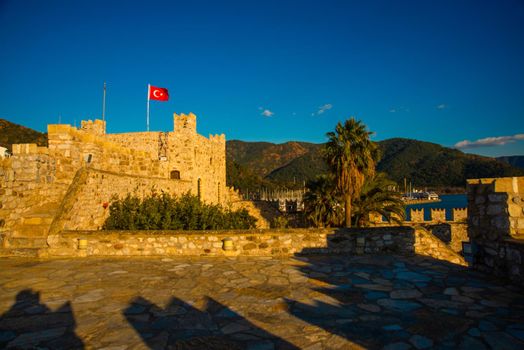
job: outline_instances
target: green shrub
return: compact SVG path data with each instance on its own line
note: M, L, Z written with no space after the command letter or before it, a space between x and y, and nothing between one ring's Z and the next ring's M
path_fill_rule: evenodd
M110 214L103 226L103 230L208 230L231 229L246 229L255 228L256 218L250 216L245 209L234 211L222 208L220 205L204 204L196 197L188 193L178 197L163 193L159 195L154 193L149 197L142 199L129 194L123 199L114 198L109 208Z
M271 223L271 228L282 229L288 228L289 226L289 221L286 217L282 216L277 216L279 217L274 218L272 222Z

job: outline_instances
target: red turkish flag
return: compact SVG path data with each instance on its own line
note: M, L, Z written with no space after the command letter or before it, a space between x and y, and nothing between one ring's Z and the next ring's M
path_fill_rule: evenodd
M165 88L150 86L149 93L149 99L151 100L168 101L169 97L169 94L167 89Z

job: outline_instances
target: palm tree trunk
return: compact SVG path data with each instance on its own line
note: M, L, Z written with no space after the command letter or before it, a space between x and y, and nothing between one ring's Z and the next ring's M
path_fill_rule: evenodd
M347 195L345 197L345 227L350 228L351 226L351 197Z

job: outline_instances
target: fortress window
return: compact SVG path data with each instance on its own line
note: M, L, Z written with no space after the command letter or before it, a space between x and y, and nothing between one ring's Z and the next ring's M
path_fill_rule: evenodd
M212 157L210 157L210 165L212 165Z
M91 163L92 159L92 154L89 154L85 156L85 160L87 164Z
M170 179L180 179L180 171L176 170L174 170L170 172Z
M197 195L200 201L201 198L201 179L199 178L197 182Z

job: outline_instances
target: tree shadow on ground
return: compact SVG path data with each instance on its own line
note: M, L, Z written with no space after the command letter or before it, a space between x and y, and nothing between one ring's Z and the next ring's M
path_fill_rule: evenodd
M212 349L216 350L257 349L299 349L286 341L258 327L230 309L211 298L206 298L207 303L204 312L174 296L166 307L162 308L142 297L136 297L122 313L141 337L145 344L151 349Z
M524 288L506 285L501 281L467 268L431 258L419 256L380 255L344 256L311 255L304 251L296 258L307 263L299 268L318 287L314 289L317 293L313 299L295 300L286 299L290 314L298 318L368 349L449 348L474 349L524 349ZM318 249L311 250L318 253Z
M40 293L30 289L26 289L19 292L16 297L16 301L10 309L0 316L0 348L27 349L36 349L40 348L57 349L84 349L84 344L80 338L75 334L76 323L71 306L69 301L65 303L55 311L53 311L40 301Z

